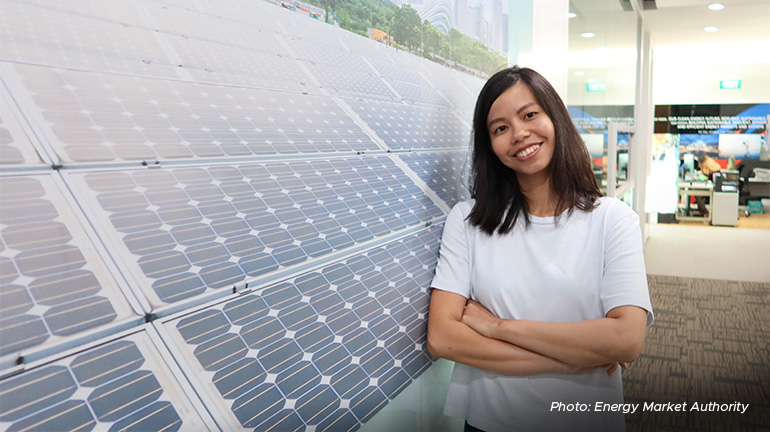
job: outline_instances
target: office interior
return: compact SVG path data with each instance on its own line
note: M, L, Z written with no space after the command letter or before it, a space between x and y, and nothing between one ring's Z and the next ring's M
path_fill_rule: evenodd
M326 22L324 8L301 2L140 0L117 4L0 0L0 297L0 430L150 430L461 431L462 421L441 415L452 364L429 356L425 347L427 307L443 221L453 204L469 197L464 181L473 104L488 72L370 32L354 31ZM655 316L642 357L623 375L628 402L750 402L748 413L646 414L627 415L628 430L764 430L770 417L768 346L770 287L770 212L763 207L762 148L768 149L767 114L751 115L750 130L730 125L724 147L743 145L734 136L750 135L745 157L734 156L737 165L755 160L760 171L733 170L712 136L702 144L664 124L661 108L714 107L719 117L739 118L728 108L770 106L770 6L764 1L725 2L721 11L695 0L513 0L506 2L453 2L467 8L466 14L447 13L441 2L414 2L440 32L455 25L509 61L538 69L562 95L592 154L596 175L607 194L625 200L639 215ZM694 161L705 150L725 169L719 184L698 178ZM709 215L688 221L679 204L697 211L696 193L704 194ZM712 220L722 198L729 201L732 217ZM668 149L676 165L654 165Z

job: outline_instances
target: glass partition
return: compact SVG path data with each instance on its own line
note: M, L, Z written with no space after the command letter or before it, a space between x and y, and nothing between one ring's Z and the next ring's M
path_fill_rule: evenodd
M571 0L570 4L569 37L569 60L567 102L570 113L588 148L593 162L595 175L604 192L607 193L608 167L608 123L633 126L636 89L637 51L637 16L629 1L607 0ZM619 185L626 180L627 169L629 161L629 136L620 132L618 136L616 157L614 162Z

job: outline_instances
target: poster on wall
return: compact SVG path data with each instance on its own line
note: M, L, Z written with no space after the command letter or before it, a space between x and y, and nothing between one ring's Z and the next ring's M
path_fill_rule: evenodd
M656 105L654 132L680 135L681 153L694 155L696 159L701 155L708 155L726 167L726 161L732 157L738 162L745 159L761 159L766 157L767 118L770 113L770 104L759 104L684 105Z

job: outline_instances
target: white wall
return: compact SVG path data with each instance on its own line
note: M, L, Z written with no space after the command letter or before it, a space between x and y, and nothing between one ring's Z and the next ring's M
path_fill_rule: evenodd
M654 51L653 85L653 102L657 105L697 104L770 103L770 46L765 42L759 41L753 44L741 46L712 44L708 45L672 46L656 47ZM719 81L728 79L741 79L741 89L733 90L720 90ZM750 63L746 61L747 57L752 59Z

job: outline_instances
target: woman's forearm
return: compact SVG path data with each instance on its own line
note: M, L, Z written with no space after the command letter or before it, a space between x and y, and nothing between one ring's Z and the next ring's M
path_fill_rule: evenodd
M624 306L611 310L605 318L574 322L550 322L519 320L507 320L496 318L479 304L475 302L469 302L462 320L476 331L488 337L501 340L574 366L591 366L619 362L633 362L641 352L646 330L646 310L633 306Z
M466 325L459 322L449 322L441 325L441 329L429 324L428 335L428 351L432 355L488 371L508 375L528 375L558 372L574 372L577 368L555 359L514 345L504 341L483 336L476 332Z
M431 355L444 358L484 370L509 375L526 375L556 372L570 372L576 369L565 363L497 339L482 335L461 321L466 302L466 299L459 295L438 290L433 290L428 319L428 335L427 339L428 349Z

